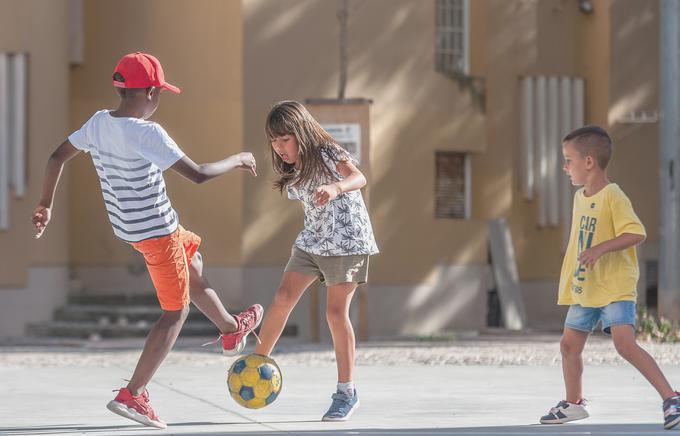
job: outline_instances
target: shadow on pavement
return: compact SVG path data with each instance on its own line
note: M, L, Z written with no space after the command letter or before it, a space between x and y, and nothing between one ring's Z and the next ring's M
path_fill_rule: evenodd
M87 431L97 432L124 431L138 429L139 425L132 424L128 425L96 426L88 426L77 424L63 424L65 425L48 426L3 427L0 427L0 435L43 435L58 434Z
M170 424L166 431L158 431L159 436L169 431L175 434L190 436L214 436L218 435L241 436L272 435L279 434L309 436L353 435L382 436L392 435L403 436L415 435L424 436L432 435L441 436L466 436L535 435L568 436L579 435L624 436L672 435L659 424L573 424L561 426L530 425L526 426L467 427L463 428L415 428L411 429L375 428L370 429L356 428L329 428L340 425L345 426L346 424L328 424L328 430L316 430L266 429L250 431L229 431L229 425L252 425L291 424L316 421L278 421L276 422L246 422L230 423L208 422L191 422ZM154 429L131 425L109 426L84 426L75 424L71 425L0 428L0 435L56 435L70 433L94 433L115 434L121 432L128 436L148 436L150 431L156 433ZM214 426L226 426L218 431L197 431L181 427Z

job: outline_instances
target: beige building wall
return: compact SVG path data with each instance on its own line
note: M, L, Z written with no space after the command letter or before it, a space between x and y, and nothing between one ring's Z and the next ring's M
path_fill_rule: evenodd
M562 259L561 244L561 229L557 227L539 228L537 222L537 202L525 200L520 191L519 172L519 81L522 76L582 76L586 82L586 122L598 122L606 117L607 105L600 102L607 97L608 69L608 9L599 4L593 16L587 16L579 12L577 5L558 0L549 0L526 2L508 2L500 0L483 0L486 4L486 41L475 48L486 53L488 65L494 65L486 74L487 91L488 151L475 160L475 214L485 217L508 217L512 233L520 276L523 281L544 280L558 277ZM561 148L559 142L549 146ZM606 89L600 92L603 83Z
M164 92L159 108L152 118L163 126L189 157L198 163L215 161L243 150L242 10L240 1L205 0L198 8L195 2L176 0L124 0L114 2L84 1L85 36L84 41L84 63L74 68L71 78L71 130L78 129L96 110L116 107L118 100L111 84L111 75L118 59L126 53L141 51L152 53L162 62L168 81L182 88L180 96ZM114 237L105 210L97 178L90 157L83 154L75 158L69 169L72 175L70 209L72 217L70 225L71 259L81 286L93 292L134 285L150 289L141 257L129 246ZM221 284L238 283L240 258L244 172L237 171L203 185L196 185L169 171L165 173L169 195L184 227L203 236L201 250L208 266L220 269Z
M630 198L640 218L646 226L649 244L657 242L659 237L658 228L659 219L658 208L659 185L658 122L631 122L631 112L640 118L644 112L652 116L659 108L659 13L658 2L648 1L614 0L611 9L611 62L609 88L608 123L615 142L615 148L610 173L613 180L620 185Z
M494 65L486 70L488 131L488 150L474 161L475 185L474 197L476 214L487 217L506 217L509 221L530 326L557 328L561 324L565 309L556 306L557 283L562 262L562 229L558 227L539 228L537 221L537 201L526 201L520 191L519 164L519 81L522 76L579 76L584 78L586 86L585 121L609 128L608 115L610 108L610 82L614 81L611 64L614 53L611 21L618 11L618 20L633 19L638 9L650 9L637 2L612 7L610 0L593 1L595 13L588 15L581 13L576 2L553 0L510 2L499 0L482 0L486 13L479 17L486 31L477 40L481 43L473 48L486 54L485 65ZM635 157L623 151L617 151L617 157L624 161ZM620 45L623 54L625 42ZM561 148L559 143L550 145Z
M348 97L370 98L372 174L370 212L381 253L372 259L368 299L369 333L372 337L429 334L448 329L481 329L485 324L487 289L492 288L488 266L486 220L499 217L508 218L531 327L559 327L563 310L555 306L557 279L562 260L560 228L537 228L536 204L521 197L518 174L519 78L525 75L572 75L586 78L586 121L609 129L617 146L610 175L627 192L649 233L641 258L655 258L658 239L658 124L627 124L628 112L658 110L658 3L651 0L593 0L594 14L579 13L577 2L561 0L475 0L470 2L470 74L485 80L486 112L481 113L467 88L434 70L435 0L350 0ZM98 109L115 107L118 102L109 80L117 59L130 51L149 51L160 58L168 80L184 89L181 95L165 94L153 119L162 124L185 152L197 162L213 161L243 150L252 151L258 160L258 179L238 171L204 185L195 185L170 172L165 174L169 192L183 225L203 236L202 252L212 281L230 306L270 302L303 219L301 206L272 190L273 175L263 123L270 107L281 99L334 98L338 91L338 40L337 3L325 0L203 0L200 6L185 0L84 1L84 60L69 70L68 41L69 16L67 0L0 0L0 50L29 52L29 111L28 196L12 201L10 232L0 232L0 247L30 247L5 256L0 264L0 336L20 333L24 321L46 319L68 290L81 292L152 291L140 256L112 235L95 172L88 156L81 155L67 165L56 200L53 220L43 239L34 241L28 218L38 198L48 153ZM434 219L435 151L470 152L472 167L472 216L470 220ZM304 337L311 331L312 311L323 321L323 296L317 308L305 296L291 319Z
M392 320L400 320L398 313L411 305L400 323L391 324L382 313L381 324L368 329L374 335L420 333L454 325L473 328L484 325L485 288L482 284L487 257L485 216L470 220L435 219L435 151L446 150L483 153L487 146L485 127L486 117L476 109L468 92L451 79L434 71L435 1L376 0L349 2L348 54L349 62L347 97L371 98L372 184L370 188L370 213L381 254L371 259L369 308L392 307ZM281 99L333 98L337 96L338 70L338 26L335 1L258 0L244 2L245 26L245 142L257 150L261 180L247 180L245 186L246 206L244 220L244 259L247 283L256 279L264 302L271 299L295 237L302 227L301 206L272 190L273 173L263 127L266 115L272 105ZM406 318L427 315L442 295L456 302L448 313L437 314L435 322L423 329ZM445 282L450 269L456 267L460 275L471 270L468 283ZM472 307L455 299L466 291ZM306 318L307 308L296 311Z
M474 217L487 219L498 218L507 219L512 238L529 325L533 327L553 327L561 315L555 309L556 291L550 282L557 277L561 263L561 232L559 228L539 228L537 224L537 202L525 200L520 190L519 166L519 127L520 123L519 84L522 76L537 75L573 75L573 20L577 18L565 2L548 0L544 1L510 2L499 0L482 0L473 4L481 4L484 12L478 19L482 24L477 25L485 30L473 40L471 50L485 54L482 64L488 66L477 73L484 77L486 85L487 143L486 152L478 155L473 159L473 191Z
M15 1L1 0L0 6L0 52L27 52L29 57L27 88L28 92L27 123L27 192L23 198L15 198L13 191L10 206L10 229L0 232L0 246L3 252L0 264L0 337L23 334L23 323L48 319L54 305L63 302L66 290L69 242L68 231L70 215L68 205L68 192L69 174L64 175L60 188L56 195L53 219L47 231L40 240L35 240L30 217L40 198L45 165L50 154L68 131L68 84L69 66L67 30L69 26L67 2L63 0L45 2L38 0Z
M526 75L583 76L586 85L585 122L598 124L610 131L617 147L610 169L611 180L619 184L630 196L649 232L647 250L653 253L658 235L657 124L627 124L623 121L630 111L655 110L658 106L658 6L656 2L642 2L631 0L593 0L594 14L587 15L580 12L577 4L558 0L546 0L527 2L506 2L499 0L486 0L487 14L479 18L486 21L486 43L481 50L487 55L486 64L495 66L487 71L487 89L489 141L487 152L476 161L476 187L477 212L489 216L508 216L510 224L530 325L545 327L559 327L565 309L556 307L557 283L562 260L561 228L538 228L537 223L537 202L525 201L519 189L518 157L519 121L519 77ZM653 177L639 177L646 173Z
M647 232L647 240L638 251L641 269L641 277L639 285L639 301L646 301L647 282L656 283L656 277L647 277L646 263L658 259L659 235L659 122L645 122L633 121L645 113L652 118L659 109L659 4L655 1L613 0L611 7L611 63L609 87L610 100L608 114L608 120L615 145L615 149L610 172L612 180L619 184L629 197ZM634 115L631 120L631 111Z
M484 115L473 108L468 94L460 89L455 82L434 71L434 2L386 1L350 2L348 97L361 97L373 100L371 111L372 172L373 176L371 217L384 255L376 257L372 280L384 283L416 282L428 273L430 266L439 262L465 264L486 263L486 246L473 242L484 235L484 224L478 221L438 220L434 219L434 154L435 150L485 151ZM245 2L246 28L245 94L246 116L246 143L257 150L262 180L247 180L244 252L244 260L251 265L280 264L288 259L290 246L302 225L300 205L281 197L270 188L274 178L263 127L266 114L272 105L281 99L334 98L337 92L338 42L335 3L323 1L281 1L259 0ZM404 233L404 229L431 229L431 236L415 231ZM413 265L412 252L418 252L422 259ZM470 248L464 250L451 250L464 245Z

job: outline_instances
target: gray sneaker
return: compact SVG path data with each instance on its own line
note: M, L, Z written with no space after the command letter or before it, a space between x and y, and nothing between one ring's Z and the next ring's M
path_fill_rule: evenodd
M664 429L672 429L677 426L680 422L680 395L676 391L676 395L667 399L663 402L664 422Z
M347 421L360 404L356 390L351 397L339 391L332 395L332 403L326 414L322 417L322 421Z
M562 424L568 422L587 418L589 415L586 400L582 399L577 403L570 403L566 401L561 401L554 407L549 410L548 414L540 418L540 424Z

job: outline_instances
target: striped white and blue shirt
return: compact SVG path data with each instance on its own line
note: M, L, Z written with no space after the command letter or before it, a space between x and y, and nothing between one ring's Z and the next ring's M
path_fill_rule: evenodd
M170 202L162 173L185 155L161 126L154 122L136 118L121 118L111 116L109 109L97 112L77 131L68 137L71 144L78 149L90 153L95 168L98 175L106 209L115 235L126 242L136 242L173 233L179 225L179 219Z

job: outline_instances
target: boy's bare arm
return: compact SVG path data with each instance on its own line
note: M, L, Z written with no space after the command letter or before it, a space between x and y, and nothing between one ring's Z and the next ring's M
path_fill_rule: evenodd
M50 156L46 168L41 198L38 205L34 211L32 217L32 221L36 229L35 239L39 238L43 233L51 218L51 209L53 204L54 196L64 164L81 152L76 148L66 139Z
M320 186L315 190L315 205L322 206L338 197L341 193L360 189L365 186L367 182L365 177L361 171L350 161L341 161L336 164L336 169L343 177L343 179L332 184Z
M641 244L646 239L645 235L626 233L624 233L619 236L610 240L601 243L595 246L581 252L578 259L581 264L586 267L592 267L595 263L603 254L615 251L618 251Z
M220 161L206 164L197 164L186 155L176 162L171 168L182 176L195 183L200 184L219 176L236 168L249 170L253 176L257 176L256 171L256 162L252 153L246 152L242 152L224 159Z

